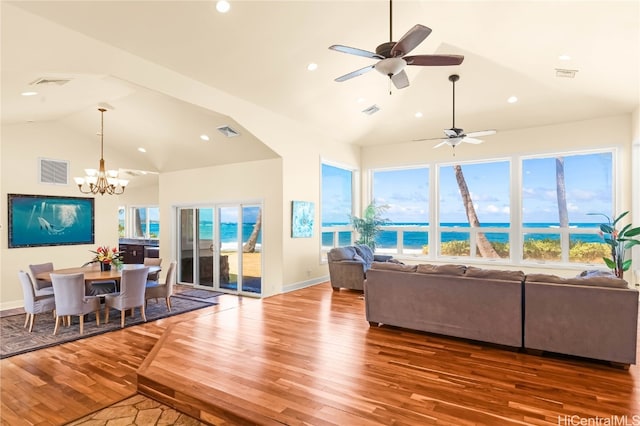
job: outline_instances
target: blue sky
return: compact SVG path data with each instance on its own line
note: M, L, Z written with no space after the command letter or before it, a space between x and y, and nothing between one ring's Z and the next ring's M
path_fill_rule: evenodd
M564 156L565 181L569 219L572 223L587 222L600 223L604 218L585 214L591 212L612 215L612 153L595 153L579 155ZM428 221L429 207L429 170L424 168L382 171L375 172L373 180L374 196L377 203L389 205L386 216L394 223L423 223ZM517 181L511 178L510 163L505 160L485 163L462 164L462 170L478 216L481 223L510 222L510 181ZM558 223L556 184L556 157L522 159L522 194L523 222L528 223ZM351 203L346 194L350 194L350 173L334 167L323 165L322 222L347 222L346 213L350 211ZM439 166L440 191L439 208L442 222L468 222L465 213L452 165Z

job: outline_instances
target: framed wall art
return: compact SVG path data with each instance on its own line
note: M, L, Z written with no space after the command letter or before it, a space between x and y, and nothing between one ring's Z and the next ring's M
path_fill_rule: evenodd
M314 203L305 201L292 201L292 232L291 236L294 238L308 238L313 236L314 216Z
M67 245L94 244L95 233L94 214L94 198L52 196L13 194L8 194L8 248Z

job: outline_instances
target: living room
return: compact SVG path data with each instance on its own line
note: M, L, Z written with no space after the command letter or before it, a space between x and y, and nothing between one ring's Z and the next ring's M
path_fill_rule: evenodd
M278 78L249 60L242 67L254 66L252 89L243 88L243 81L232 81L228 87L221 86L235 72L229 64L251 50L239 49L228 59L224 55L226 44L205 54L220 57L218 68L230 68L220 77L221 87L204 83L205 66L186 74L151 59L160 52L150 51L147 57L136 55L137 39L126 40L136 15L124 20L116 9L92 11L88 1L76 9L66 4L55 12L45 5L2 2L3 115L1 157L1 211L6 219L8 193L81 196L75 185L43 185L38 183L38 158L69 160L71 177L81 175L84 168L97 166L99 151L95 136L99 121L98 102L86 101L82 109L28 122L13 120L3 80L21 70L24 86L42 76L99 77L124 98L122 82L152 101L140 105L140 109L167 98L189 105L188 110L220 124L236 124L252 149L222 141L224 148L191 156L185 139L165 157L142 157L127 150L150 138L140 129L127 134L124 116L133 114L117 100L103 99L116 107L105 114L105 159L108 167L159 172L150 178L133 178L124 195L96 197L95 244L117 244L119 206L158 205L164 228L160 240L162 258L175 257L175 206L218 202L259 201L263 207L264 271L262 296L266 298L328 281L328 268L320 253L320 230L317 225L312 238L291 238L291 200L308 200L321 207L321 163L326 162L355 170L358 177L355 189L354 212L359 212L370 200L371 170L388 168L514 158L518 156L583 152L606 149L615 151L613 183L615 207L618 211L630 210L634 226L640 223L640 106L638 90L638 2L616 2L622 10L607 11L608 1L590 8L574 2L556 2L530 12L529 25L537 26L546 13L558 13L553 22L569 16L594 22L599 13L603 22L594 33L601 39L573 42L603 57L609 47L631 46L619 65L609 63L607 73L592 73L583 66L573 80L553 78L553 86L539 80L528 80L531 92L557 92L556 102L567 109L567 116L555 118L550 114L551 105L534 97L520 97L520 105L531 102L538 112L523 114L519 105L505 102L512 93L498 83L513 73L505 63L495 67L482 55L493 47L485 44L482 52L470 52L450 38L436 18L457 19L451 10L431 13L429 2L419 2L419 13L401 12L404 2L397 2L394 27L399 35L418 22L435 29L418 50L439 48L438 53L464 53L466 62L460 67L425 70L410 75L411 85L390 94L386 77L372 74L339 84L332 79L370 62L327 50L328 45L339 43L370 49L387 38L387 3L374 5L363 20L373 35L341 39L331 34L319 41L325 74L307 74L306 84L282 89L272 109L248 100L245 91L255 90L255 85L273 86ZM88 259L93 245L8 249L8 221L4 218L0 267L1 310L21 307L22 296L16 280L17 271L32 263L51 261L60 266L77 266L79 259ZM380 119L375 128L369 127L360 111L371 104L356 104L354 92L367 82L389 102L378 114L383 114L401 101L404 91L416 90L442 110L416 126L414 117ZM435 142L413 142L414 138L438 136L451 125L451 87L446 78L454 71L459 72L457 124L469 130L498 129L480 145L462 144L453 151L447 146L434 149ZM335 111L306 111L308 117L331 115L334 126L319 128L316 121L304 122L305 114L286 116L278 106L288 102L300 108L323 98L326 91L338 92ZM582 79L594 86L606 83L630 92L631 104L593 92L566 101L563 96ZM104 25L118 33L119 24L127 46L106 43L110 36L88 36L100 13L105 13ZM480 112L473 107L474 100L486 97L498 89L501 105ZM575 275L580 269L526 264L522 270ZM150 127L171 121L171 117L150 112L134 118ZM312 20L296 4L290 12L298 30ZM265 31L260 50L286 49L280 35L269 40ZM174 13L158 11L158 32L170 28ZM634 286L639 278L634 271L640 264L640 253L635 249L632 268L625 277ZM357 27L358 20L341 16L331 25ZM528 63L527 46L512 46L522 52L513 60ZM468 28L489 32L480 19L474 26L453 28L458 34ZM312 59L300 45L295 55L303 64ZM544 124L517 126L523 115ZM230 23L220 24L230 35L239 32ZM506 36L495 33L494 44L505 44ZM350 13L359 9L356 1L344 6ZM507 8L509 13L527 15L526 10L514 11ZM84 12L88 16L85 25L78 20ZM552 66L541 73L555 74ZM175 57L175 69L184 58ZM411 131L396 134L403 126ZM312 13L323 6L311 5ZM559 47L548 54L557 56ZM537 68L533 58L529 68ZM571 15L573 7L581 11ZM195 140L200 130L193 130Z

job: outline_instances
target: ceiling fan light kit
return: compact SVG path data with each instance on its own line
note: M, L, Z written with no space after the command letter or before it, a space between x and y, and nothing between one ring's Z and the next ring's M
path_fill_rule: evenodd
M431 29L420 24L415 25L396 42L392 40L392 1L390 0L389 27L389 41L378 45L374 52L342 45L331 45L329 49L348 54L375 59L379 59L377 63L346 74L335 79L339 83L363 74L373 69L388 77L397 89L401 89L410 85L405 70L406 65L419 66L443 66L460 65L465 57L461 55L425 55L405 56L421 43L431 33Z

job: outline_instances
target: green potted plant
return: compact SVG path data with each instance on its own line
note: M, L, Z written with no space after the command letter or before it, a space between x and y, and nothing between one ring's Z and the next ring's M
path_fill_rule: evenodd
M377 206L374 199L365 209L361 218L354 216L350 216L350 220L354 230L358 233L359 237L354 243L359 244L367 245L374 253L376 245L375 239L377 235L381 230L381 227L389 223L389 219L383 217L384 214L389 207L388 205Z
M618 216L613 221L607 215L599 213L589 213L587 214L603 216L607 219L607 222L600 225L600 233L603 237L605 243L609 245L611 250L611 258L604 257L603 259L606 265L612 269L617 278L623 278L623 273L631 267L632 259L625 259L626 251L636 245L640 244L639 240L632 238L640 234L640 227L632 228L631 222L618 230L617 227L621 219L625 217L630 211L626 211Z

